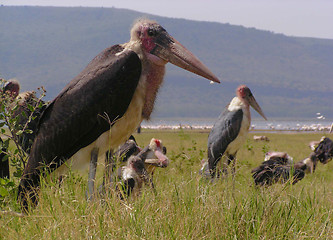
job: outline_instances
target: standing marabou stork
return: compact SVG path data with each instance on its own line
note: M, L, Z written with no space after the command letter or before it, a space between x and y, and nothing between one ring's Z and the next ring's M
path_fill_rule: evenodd
M97 158L104 155L108 149L115 149L127 140L132 133L137 129L143 119L149 119L154 107L155 98L164 77L166 63L171 63L215 82L219 82L216 76L189 51L171 36L167 32L163 27L154 21L143 19L136 21L131 30L131 37L128 43L113 46L106 49L96 56L80 74L73 79L47 107L40 120L36 137L32 147L30 155L19 186L18 195L18 200L25 211L27 211L29 198L34 206L38 203L37 194L40 183L40 177L46 170L53 171L63 164L70 157L72 168L85 168L86 163L91 162L90 167L89 180L94 179L96 168Z
M263 112L249 89L246 85L240 85L236 91L236 95L219 117L211 131L208 138L208 160L209 170L211 177L214 177L216 172L216 166L224 154L227 158L223 166L223 172L226 173L226 168L233 160L233 175L235 171L235 157L237 152L244 142L247 136L251 122L250 105L266 120L267 120Z

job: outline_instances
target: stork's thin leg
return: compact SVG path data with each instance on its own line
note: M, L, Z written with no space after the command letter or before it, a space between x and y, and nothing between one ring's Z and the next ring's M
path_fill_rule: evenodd
M157 192L154 185L153 180L153 173L152 171L151 176L149 179L150 185L155 195L157 194Z
M231 173L232 171L232 189L233 189L232 193L234 196L235 190L235 176L236 168L235 170L236 159L235 155L228 155L228 163L229 165L232 161Z
M219 178L219 172L217 173L217 177L216 175L217 167L217 165L221 159L221 157L220 157L216 159L215 158L209 151L208 154L208 161L209 171L212 179L215 178L215 177Z
M235 167L236 163L236 159L234 155L229 155L228 158L228 166L232 161L232 167L231 171L232 173L232 177L234 180L236 170Z
M97 166L98 154L98 148L94 148L91 152L91 157L89 170L88 181L88 192L89 190L88 196L88 200L92 200L93 198L95 188L94 188L96 173Z
M229 164L229 160L228 158L224 160L222 156L222 166L223 164L222 169L222 178L224 178L228 176L228 171L227 169Z
M103 191L106 192L106 188L107 190L109 185L110 187L111 181L111 174L114 170L115 165L114 162L113 155L113 151L111 148L110 150L106 152L104 175L103 176Z

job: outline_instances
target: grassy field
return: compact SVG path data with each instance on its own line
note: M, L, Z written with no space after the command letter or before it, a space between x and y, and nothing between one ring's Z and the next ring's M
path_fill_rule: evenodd
M323 133L265 133L271 142L256 142L252 140L253 133L249 134L248 140L238 153L237 170L234 183L231 177L210 182L204 179L198 174L201 159L206 158L206 147L208 132L202 131L152 131L146 130L135 136L140 146L147 145L152 137L161 139L168 150L167 154L171 161L169 168L157 169L155 176L156 195L148 187L143 190L142 194L137 200L130 199L126 202L120 202L115 196L110 196L106 201L98 200L87 202L85 196L87 178L85 174L70 174L61 188L55 183L43 184L38 207L29 215L25 217L6 215L0 216L0 239L7 239L333 239L333 171L331 162L326 165L319 164L314 174L308 175L296 185L284 184L277 184L267 188L255 188L250 171L262 162L266 151L286 151L297 161L307 157L311 151L307 144L311 141L321 139ZM13 195L8 201L8 205L4 206L5 210L17 208ZM102 167L99 167L98 182L102 181ZM333 135L325 134L332 139Z

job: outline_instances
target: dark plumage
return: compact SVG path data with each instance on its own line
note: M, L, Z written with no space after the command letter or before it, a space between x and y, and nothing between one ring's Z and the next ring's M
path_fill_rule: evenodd
M278 182L285 183L289 180L294 184L303 179L306 173L312 173L315 171L317 160L316 156L313 152L310 157L293 164L290 160L289 155L285 153L284 155L280 155L272 154L273 156L269 158L265 161L261 163L261 165L251 171L254 179L255 184L261 186L269 186Z
M131 156L128 160L126 166L123 167L119 169L118 174L118 182L116 183L116 187L115 189L120 199L123 199L129 197L133 193L136 197L140 192L140 191L143 186L143 185L148 183L148 177L147 172L144 166L144 162L140 156Z
M148 174L147 177L148 178L152 188L154 188L153 179L154 172L157 167L166 168L169 164L169 160L166 155L166 147L164 147L161 140L156 139L152 138L149 145L142 149L137 146L132 139L127 141L124 145L119 148L117 152L122 153L117 160L116 155L113 159L114 163L117 161L120 165L123 162L128 162L129 158L135 156L140 158L144 163L145 168ZM115 175L111 175L107 184L112 186L114 181ZM126 151L127 148L131 149L134 154L130 155ZM119 167L117 171L119 178L120 173L119 172L123 167ZM134 149L141 150L138 154L133 151ZM126 154L128 155L123 155ZM100 188L101 189L102 185Z
M141 150L141 149L137 144L135 139L133 135L131 135L129 139L122 145L113 153L112 151L108 150L105 155L105 168L103 182L102 186L99 188L103 187L104 190L105 185L109 185L112 180L112 177L111 172L115 172L116 166L128 161L129 158L133 155L137 155Z
M211 131L208 138L208 164L211 177L215 177L216 167L217 164L224 155L227 159L223 166L223 172L226 173L226 166L233 162L233 174L235 170L235 159L237 152L244 142L248 133L251 121L251 116L249 106L252 106L265 120L266 118L260 107L256 101L250 89L244 85L240 85L236 91L236 95L218 118Z
M111 151L107 151L105 155L106 160L106 164L110 164L111 166L112 171L113 171L115 167L117 162L127 162L130 156L131 157L133 155L137 155L142 149L138 146L136 141L132 134L130 137L130 138L113 153Z
M37 194L41 176L47 171L57 170L61 174L66 168L56 169L63 166L65 161L70 158L72 168L85 168L86 164L90 162L89 183L90 196L94 190L94 179L96 171L97 160L99 156L104 156L106 151L115 149L127 140L140 124L143 119L149 119L154 107L154 102L165 73L165 64L169 62L213 81L220 81L192 54L177 41L168 34L164 28L155 22L143 19L136 22L131 31L131 38L129 42L121 45L115 45L104 50L92 60L84 70L68 84L52 102L47 107L40 118L38 129L22 179L19 186L18 199L25 212L28 208L28 198L35 206L37 202Z
M317 157L321 163L325 164L332 160L333 156L333 141L330 139L326 137L322 139L317 146L314 151L316 153Z

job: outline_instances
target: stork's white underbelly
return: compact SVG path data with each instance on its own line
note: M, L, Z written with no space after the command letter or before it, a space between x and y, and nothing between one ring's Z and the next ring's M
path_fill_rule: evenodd
M226 150L226 153L229 154L234 155L244 143L246 140L248 132L250 126L250 122L246 114L243 114L243 118L239 134L238 135L235 140L231 142L228 146Z
M81 149L77 152L64 164L58 168L54 173L58 176L63 175L67 173L70 166L73 171L80 170L85 170L89 169L89 165L91 157L91 152L94 148L98 148L98 157L105 157L105 152L111 149L115 149L126 141L130 136L136 130L140 124L142 120L142 109L144 105L144 87L139 83L128 109L122 118L118 119L114 124L111 129L105 132L101 135L92 143L86 147Z

